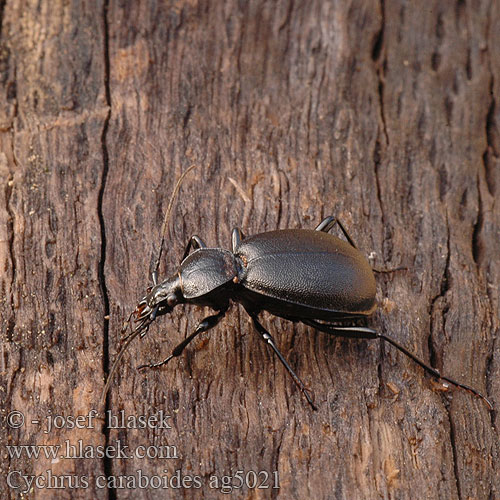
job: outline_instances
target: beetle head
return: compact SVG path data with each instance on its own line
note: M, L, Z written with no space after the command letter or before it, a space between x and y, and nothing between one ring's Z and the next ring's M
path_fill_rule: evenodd
M148 288L146 296L139 302L133 313L135 321L140 321L148 318L152 320L159 316L169 313L182 299L179 276L176 274L160 283Z

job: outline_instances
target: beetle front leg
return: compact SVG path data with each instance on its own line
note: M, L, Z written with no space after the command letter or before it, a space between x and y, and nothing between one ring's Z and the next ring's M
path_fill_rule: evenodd
M196 248L194 249L202 248L206 248L206 245L202 239L198 235L193 235L190 239L187 245L183 256L181 262L187 257L191 248ZM152 273L153 284L156 285L158 284L158 265Z
M204 242L199 236L195 235L193 235L190 239L187 245L183 256L181 261L183 261L187 256L188 255L191 248L197 249L202 248L206 248L206 244Z
M185 340L175 347L170 355L162 361L155 363L140 365L137 370L140 370L146 368L158 368L168 363L172 358L180 356L188 344L198 335L211 329L217 325L219 321L223 318L228 309L227 307L214 315L204 318L198 325L192 334L187 337Z
M243 240L245 239L245 237L240 228L234 228L232 231L232 250L234 254L238 248Z
M316 231L329 232L333 227L336 223L338 225L345 237L352 246L357 249L357 247L351 238L347 231L343 225L336 217L332 216L327 216L315 229Z
M271 346L271 347L287 370L295 383L300 389L306 398L308 402L311 406L313 410L317 410L309 393L310 392L303 383L290 366L276 345L274 340L270 333L265 329L258 319L257 314L251 311L247 310L247 312L251 318L256 329L266 343Z

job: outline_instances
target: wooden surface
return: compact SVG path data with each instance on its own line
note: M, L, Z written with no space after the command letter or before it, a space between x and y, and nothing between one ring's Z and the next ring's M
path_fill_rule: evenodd
M222 477L233 475L233 487L241 484L237 473L268 475L268 489L235 488L234 498L435 499L500 499L499 415L500 403L499 288L500 276L500 8L499 1L265 2L198 1L83 2L7 0L0 2L1 28L0 67L0 278L2 443L0 471L2 498L221 498ZM319 412L312 412L276 358L260 340L242 309L234 305L223 322L164 369L141 373L136 366L165 357L210 311L179 306L170 317L160 317L145 339L132 343L113 382L106 408L98 403L104 380L119 347L121 323L148 286L164 213L175 179L192 163L199 166L182 187L169 228L161 276L175 271L189 236L197 233L210 245L230 248L231 229L239 225L247 235L278 228L313 227L326 215L338 215L375 268L407 270L377 274L379 308L371 323L447 374L486 393L497 409L490 413L481 400L455 388L447 392L402 354L377 342L336 339L264 314L263 320L294 369L314 393ZM106 410L129 416L167 416L167 424L138 429L111 429L92 417L71 428L71 417ZM98 457L98 446L116 446L117 440L130 451L166 452L167 458L130 458ZM62 445L56 457L16 458L5 445ZM66 441L86 447L89 458L64 458ZM174 482L134 489L153 477L184 477L184 488ZM104 476L127 477L121 489L104 489ZM49 414L60 427L44 433ZM272 489L275 471L279 477L279 489Z

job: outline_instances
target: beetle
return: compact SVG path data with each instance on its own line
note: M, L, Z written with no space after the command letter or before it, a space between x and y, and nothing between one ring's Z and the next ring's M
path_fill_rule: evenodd
M279 350L273 337L260 322L259 315L263 310L292 322L299 322L335 336L362 339L380 339L394 346L432 375L471 392L480 397L492 408L491 403L475 389L442 375L393 339L368 327L359 325L372 315L376 308L376 285L373 271L366 259L358 249L341 222L333 216L328 216L314 229L288 229L265 232L246 238L238 227L232 230L232 251L219 248L209 248L199 236L195 235L190 238L179 267L174 274L160 283L157 282L157 272L153 273L153 284L132 313L138 326L128 335L111 371L104 392L106 392L117 364L130 342L138 335L144 336L155 319L170 312L178 305L188 303L212 308L216 314L205 317L190 335L174 348L169 356L160 362L141 365L139 369L160 367L182 354L187 345L200 334L214 328L225 315L232 302L240 303L251 319L256 331L275 353L313 409L317 409L309 391ZM337 224L346 239L341 239L328 232Z

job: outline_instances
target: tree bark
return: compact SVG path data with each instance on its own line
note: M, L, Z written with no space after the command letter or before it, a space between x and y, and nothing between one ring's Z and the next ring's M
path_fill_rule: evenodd
M123 2L115 0L84 2L6 0L0 3L1 37L0 60L0 226L2 459L0 473L3 498L215 498L231 489L236 498L388 498L500 499L499 415L500 397L499 297L500 269L500 104L500 2L412 2L249 1ZM99 401L104 382L119 349L122 323L146 290L160 241L162 221L177 177L193 163L197 168L185 181L173 206L159 278L175 273L189 238L196 233L210 246L231 249L231 228L240 227L246 236L280 228L314 228L326 215L337 215L376 270L379 307L370 325L403 345L448 376L481 390L496 407L492 413L478 397L432 379L403 354L377 341L341 339L263 313L262 319L290 364L314 394L318 412L313 412L279 361L259 337L241 306L234 305L218 326L189 345L184 354L159 370L137 371L139 365L163 359L211 310L179 305L171 315L158 318L145 338L134 340L120 364L105 404ZM34 459L19 445L49 445ZM71 458L83 450L86 458Z

